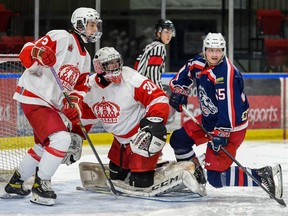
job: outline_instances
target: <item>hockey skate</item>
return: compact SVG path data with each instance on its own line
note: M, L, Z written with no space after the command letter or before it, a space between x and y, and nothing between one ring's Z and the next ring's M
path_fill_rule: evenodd
M38 177L37 173L36 171L35 179L34 183L32 187L32 198L29 200L33 203L47 206L51 206L54 205L54 201L56 198L57 197L51 187L51 181L49 180L43 180Z
M257 174L261 177L261 181L262 185L266 187L267 190L271 193L277 198L282 198L283 194L283 187L282 174L282 170L280 164L278 164L272 168L271 166L267 166L256 170Z
M18 198L25 197L30 194L31 190L24 188L23 185L24 181L22 179L21 181L21 176L17 169L15 171L9 182L5 187L5 189L4 189L6 193L0 197L3 199L16 198Z

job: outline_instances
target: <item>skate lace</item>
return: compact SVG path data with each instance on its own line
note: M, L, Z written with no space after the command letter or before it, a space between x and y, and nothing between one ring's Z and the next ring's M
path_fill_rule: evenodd
M54 191L52 190L51 181L49 180L41 180L41 185L43 190L46 191Z
M269 170L265 168L263 168L263 169L259 171L258 175L262 176L261 177L261 181L264 186L268 189L268 191L272 192L273 182L273 181L270 176L271 175L270 170Z

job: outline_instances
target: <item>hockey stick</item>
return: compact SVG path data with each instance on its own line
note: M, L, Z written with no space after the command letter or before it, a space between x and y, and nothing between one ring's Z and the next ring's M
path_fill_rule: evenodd
M233 161L243 170L245 174L246 174L259 186L267 193L269 194L271 198L272 198L276 201L281 205L286 206L286 204L283 199L278 198L274 195L265 187L250 173L246 170L246 168L241 165L226 149L221 146L220 145L220 149ZM187 107L183 105L182 108L185 113L203 130L210 139L213 139L213 136L201 125L193 115L187 108Z
M86 130L81 121L78 123L80 127L82 132L87 140L93 152L105 175L105 176L109 183L111 192L116 196L118 195L118 193L114 186L112 181L111 179L106 172L106 169L103 164L92 142ZM70 107L73 107L73 105L70 99L61 82L54 68L52 67L50 67L50 69L56 81L62 92Z

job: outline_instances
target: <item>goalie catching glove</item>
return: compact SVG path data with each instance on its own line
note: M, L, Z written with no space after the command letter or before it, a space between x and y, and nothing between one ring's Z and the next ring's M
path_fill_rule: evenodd
M145 117L147 118L143 118L140 122L140 128L137 134L135 134L130 142L131 149L133 152L145 157L150 157L154 155L162 150L166 142L167 134L167 130L164 124L163 119L164 118L156 117Z
M62 161L62 164L70 165L74 163L80 159L82 152L83 138L79 135L75 133L70 133L71 137L71 142L67 152L65 156Z

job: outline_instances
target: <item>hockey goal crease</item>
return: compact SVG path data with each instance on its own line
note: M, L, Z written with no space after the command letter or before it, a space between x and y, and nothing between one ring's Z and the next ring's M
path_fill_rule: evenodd
M128 182L128 176L125 181L116 180L112 180L115 188L120 194L124 194L125 196L146 197L157 197L165 195L169 193L178 193L185 194L189 193L194 195L197 194L196 198L197 197L203 197L207 195L206 190L206 185L200 185L197 181L194 175L195 167L194 163L190 161L183 162L176 162L164 163L164 165L157 168L155 172L154 180L154 184L147 188L142 188L130 186ZM79 165L80 176L83 187L85 190L103 193L109 189L106 179L105 175L99 164L95 163L87 162L81 162ZM105 165L106 170L110 170L109 169L108 165ZM79 186L77 189L81 189Z
M0 107L0 181L8 181L13 170L18 166L22 158L25 154L28 148L30 148L33 143L33 133L29 123L22 112L18 103L12 98L16 88L19 78L25 69L21 63L18 55L10 54L0 54L0 96L1 100Z

